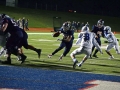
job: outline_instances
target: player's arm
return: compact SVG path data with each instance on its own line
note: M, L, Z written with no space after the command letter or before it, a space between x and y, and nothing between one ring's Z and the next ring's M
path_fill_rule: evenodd
M8 23L4 23L1 28L1 32L2 30L3 32L7 29L8 25Z
M79 33L78 36L78 38L75 44L77 45L81 42L82 38L81 38L83 34L81 33Z
M79 38L78 38L75 44L78 45L81 41L83 39Z

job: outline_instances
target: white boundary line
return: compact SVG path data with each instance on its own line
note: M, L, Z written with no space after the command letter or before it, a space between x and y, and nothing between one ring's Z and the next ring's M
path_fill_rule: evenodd
M53 34L54 32L53 33L51 32L47 33L26 33L31 35L32 34ZM73 34L78 35L80 33L75 33ZM120 34L114 34L116 35L120 35Z

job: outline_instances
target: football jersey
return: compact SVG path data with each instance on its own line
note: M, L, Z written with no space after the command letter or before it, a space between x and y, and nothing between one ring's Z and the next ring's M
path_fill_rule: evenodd
M104 36L103 31L104 33L104 27L98 28L97 25L93 25L91 32L94 32L97 36L99 40L100 36L100 35L96 33L99 31L103 32L102 33L103 38Z
M72 39L70 40L74 40L74 30L69 30L65 31L62 29L61 28L61 33L65 36L72 36Z
M2 25L6 23L8 23L8 26L6 30L5 29L5 33L9 32L11 34L15 33L18 29L19 31L19 28L13 20L14 19L8 18L7 17L2 20Z
M117 41L116 37L115 36L112 32L107 33L106 31L104 34L105 38L109 41L107 42L113 43Z
M89 48L91 49L94 44L96 47L100 47L99 46L95 38L95 33L94 33L87 31L85 32L83 32L79 33L78 38L76 42L76 44L80 44L80 47L84 47Z

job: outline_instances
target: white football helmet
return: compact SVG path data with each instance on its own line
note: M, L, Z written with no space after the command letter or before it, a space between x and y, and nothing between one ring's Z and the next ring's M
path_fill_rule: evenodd
M105 25L104 30L108 32L106 33L110 33L111 31L111 27L110 26L106 26Z
M81 32L89 31L89 27L85 26L83 26L81 30Z

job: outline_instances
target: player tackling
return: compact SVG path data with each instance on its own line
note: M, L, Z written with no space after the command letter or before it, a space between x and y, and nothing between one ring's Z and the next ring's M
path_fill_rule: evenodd
M106 53L111 57L108 59L114 59L114 57L110 52L110 50L114 47L116 51L117 54L120 54L119 44L116 37L115 36L111 31L111 27L110 26L106 26L105 28L104 26L104 37L107 39L108 43L108 44L105 51L106 51Z
M78 38L76 42L76 44L77 46L80 42L80 47L74 50L70 55L71 59L72 57L73 63L73 68L74 70L77 64L79 67L87 60L90 55L92 50L92 46L95 45L96 47L100 52L102 55L102 51L100 47L95 38L96 37L94 33L90 32L88 27L87 26L83 26L81 31L78 36ZM84 58L83 59L79 64L78 61L75 56L79 54L85 54ZM101 34L103 32L98 32L98 34Z

